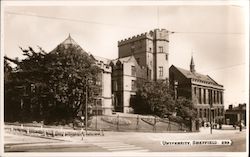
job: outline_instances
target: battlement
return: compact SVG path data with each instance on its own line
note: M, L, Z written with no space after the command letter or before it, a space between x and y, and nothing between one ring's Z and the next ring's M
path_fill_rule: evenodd
M153 30L152 30L148 32L143 33L139 35L139 34L135 36L130 37L122 40L118 41L118 46L119 46L130 43L131 42L132 42L143 39L147 38L153 40L155 34L162 33L162 32L167 34L171 31L169 31L165 29L155 29Z
M127 38L122 40L118 41L118 46L121 45L125 44L139 40L147 38L150 38L150 36L148 32L143 33L139 34L138 35Z

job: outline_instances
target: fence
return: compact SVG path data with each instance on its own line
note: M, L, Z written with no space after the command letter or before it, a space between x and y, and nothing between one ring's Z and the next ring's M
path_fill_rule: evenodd
M33 136L38 136L51 137L55 137L62 136L60 137L71 136L104 136L104 134L103 130L95 131L88 131L86 135L84 130L78 130L59 128L61 129L55 128L46 128L42 126L39 127L35 126L24 126L23 124L19 125L11 125L7 124L6 126L5 124L5 130L8 132L20 134L23 134Z
M158 117L148 116L136 115L130 116L118 115L111 115L93 116L91 120L91 125L90 123L89 129L93 130L97 130L101 129L107 131L126 131L147 132L162 132L177 131L181 132L186 131L190 131L189 127L182 123L178 123L170 120L166 118L167 119L163 119Z
M117 114L115 115L101 115L89 117L88 126L88 135L103 135L103 131L120 131L143 132L185 132L190 131L190 127L183 123L179 123L167 118L165 119L151 116L135 115L130 114L130 115ZM61 126L51 125L43 125L40 123L29 123L23 124L26 126L21 126L19 122L16 127L14 123L6 123L5 129L12 131L17 131L22 133L31 134L38 134L46 136L77 136L82 135L82 129L86 129L81 123L76 126L68 125Z

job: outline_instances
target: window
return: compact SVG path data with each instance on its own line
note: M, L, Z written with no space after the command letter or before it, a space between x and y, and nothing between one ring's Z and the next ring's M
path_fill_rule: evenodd
M119 79L117 81L117 90L122 90L122 81L123 80Z
M151 79L151 70L149 69L147 69L147 73L148 79Z
M149 48L149 52L152 52L152 48Z
M204 93L203 91L203 101L205 105L206 103L206 89L203 89Z
M168 54L166 54L166 60L168 60Z
M213 91L213 103L217 103L215 101L216 96L215 98L215 91Z
M132 91L136 90L136 84L135 80L131 80L131 87Z
M131 74L132 76L136 76L136 71L135 66L131 66Z
M199 88L199 104L203 103L202 102L201 95L201 88Z
M159 53L163 53L163 47L161 45L159 48Z
M223 104L223 93L221 92L220 96L220 100L221 102L219 103Z
M218 105L220 102L219 97L220 99L219 94L220 94L218 90L217 93L217 101Z
M163 67L161 65L159 68L159 77L162 77L163 75Z
M200 118L202 118L202 110L201 108L199 114L200 112Z
M204 109L204 116L206 119L207 115L207 109Z
M117 82L113 80L112 81L112 87L113 91L117 91Z

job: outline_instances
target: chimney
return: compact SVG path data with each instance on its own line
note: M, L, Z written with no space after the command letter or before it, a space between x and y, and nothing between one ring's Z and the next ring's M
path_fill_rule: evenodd
M229 110L232 110L233 106L234 105L229 105Z

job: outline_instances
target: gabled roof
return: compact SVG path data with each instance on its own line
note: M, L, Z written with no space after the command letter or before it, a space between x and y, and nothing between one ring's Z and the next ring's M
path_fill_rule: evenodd
M194 79L202 81L209 83L215 84L219 86L223 86L221 85L220 85L215 81L208 75L204 75L196 72L191 72L191 71L180 68L173 65L171 66L175 68L179 71L179 72L183 74L186 78L190 79Z
M99 62L103 62L104 64L109 65L111 61L111 60L106 58L97 56L91 55L95 60Z
M122 63L128 63L130 61L135 60L136 62L136 60L133 55L132 56L122 57L124 58L119 58L112 60L113 64L116 64L118 60L119 61Z

